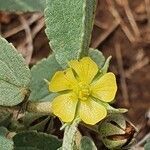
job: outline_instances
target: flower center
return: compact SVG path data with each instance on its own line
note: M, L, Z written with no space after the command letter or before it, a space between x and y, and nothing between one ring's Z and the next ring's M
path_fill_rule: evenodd
M79 90L78 95L79 99L83 100L83 101L87 100L90 94L90 92L89 85L85 84L81 82L79 84Z

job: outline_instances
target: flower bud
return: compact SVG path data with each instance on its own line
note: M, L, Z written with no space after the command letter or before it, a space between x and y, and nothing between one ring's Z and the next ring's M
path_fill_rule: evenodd
M126 120L122 114L113 114L109 116L99 125L98 129L100 133L101 139L106 147L110 149L124 149L126 148L133 143L134 139L134 134L135 136L136 131L135 127L128 121Z

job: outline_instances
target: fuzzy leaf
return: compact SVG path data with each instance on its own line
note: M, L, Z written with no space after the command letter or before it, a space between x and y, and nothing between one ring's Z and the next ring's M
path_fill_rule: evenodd
M13 141L11 141L11 140L6 138L7 133L8 135L8 130L6 128L0 127L0 150L13 150Z
M10 140L2 136L0 136L0 149L3 150L13 150L13 142Z
M9 133L7 129L8 128L2 127L0 127L0 136L5 136Z
M30 12L35 11L44 11L44 9L46 6L46 0L32 0L32 3L31 0L9 0L3 1L5 0L0 0L0 10L7 11L17 11L21 12L21 11L25 12L30 11Z
M50 93L48 89L48 84L43 80L45 79L49 81L55 73L57 71L62 69L58 63L57 62L54 55L52 55L47 58L48 59L44 59L36 65L31 69L31 73L32 77L31 81L31 85L30 90L31 88L31 93L30 98L29 96L30 101L49 101L55 97L55 95L54 93Z
M150 150L150 138L149 138L144 146L144 149L146 150Z
M55 137L54 136L43 133L38 133L33 131L31 132L25 132L19 133L13 138L14 142L15 148L14 150L48 150L53 149L51 150L56 150L60 147L61 147L62 142Z
M81 139L80 146L79 150L97 150L97 149L94 143L91 139L87 137L84 137Z
M30 82L30 71L25 62L23 58L16 50L13 46L13 45L7 42L4 38L0 37L0 105L9 106L17 105L18 104L23 101L24 98L27 93L29 84Z
M12 116L12 114L6 110L1 108L0 109L0 126L5 126L6 128L9 124L11 120Z
M101 70L102 74L103 74L107 73L109 67L110 61L112 57L113 56L109 56L106 60L104 64L102 69Z
M95 12L96 0L60 0L47 0L47 8L45 12L46 22L47 27L46 31L47 35L50 40L50 44L52 49L55 53L57 61L63 66L61 67L66 67L68 61L73 59L77 59L88 54L89 45L91 37L91 33L93 25L94 13Z
M98 51L100 50L90 48L89 52L89 56L94 60L99 67L101 69L103 66L105 62L105 58L101 51Z
M23 117L21 118L17 121L12 121L10 125L9 124L9 129L12 131L20 132L21 131L28 131L35 130L39 132L43 132L46 128L47 131L48 126L47 128L47 124L50 124L51 120L51 117L47 115L38 113L28 113Z

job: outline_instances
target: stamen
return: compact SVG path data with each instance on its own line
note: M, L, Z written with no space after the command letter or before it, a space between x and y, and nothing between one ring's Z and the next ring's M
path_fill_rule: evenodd
M78 94L79 98L80 99L84 101L87 100L90 94L89 85L88 85L84 83L80 82L79 85L79 90Z

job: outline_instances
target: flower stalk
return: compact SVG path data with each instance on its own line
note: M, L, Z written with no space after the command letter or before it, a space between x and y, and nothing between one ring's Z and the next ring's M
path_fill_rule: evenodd
M78 123L79 125L80 119L78 118L76 119L72 122L72 123L67 125L65 128L64 135L63 139L62 150L68 150L66 149L70 150L73 150L76 138L77 129Z
M51 106L51 102L47 101L49 102L29 102L27 103L27 107L26 108L28 112L33 112L38 113L36 112L41 113L51 114L52 113Z

